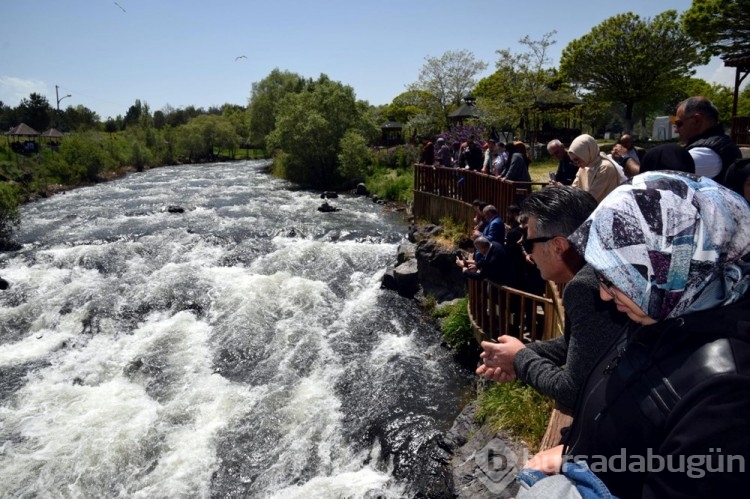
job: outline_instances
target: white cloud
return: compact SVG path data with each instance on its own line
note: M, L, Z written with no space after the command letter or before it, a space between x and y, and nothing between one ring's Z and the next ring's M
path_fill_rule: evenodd
M734 88L735 78L735 68L725 66L722 60L718 58L712 58L708 65L697 67L695 77L700 78L712 84L716 83L728 86L732 89ZM748 80L746 79L741 86L743 87L748 84Z
M26 80L21 78L9 76L0 76L0 101L9 106L13 107L17 107L24 98L28 98L31 93L37 93L44 96L48 96L48 87L44 82L37 80Z

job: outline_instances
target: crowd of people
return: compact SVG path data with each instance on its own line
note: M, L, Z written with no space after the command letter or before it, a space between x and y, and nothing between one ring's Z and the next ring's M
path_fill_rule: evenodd
M476 202L475 256L455 261L469 277L522 287L527 276L519 273L521 258L539 272L540 279L563 283L564 335L548 341L525 343L516 336L504 335L483 343L478 375L499 383L519 379L555 400L560 408L573 416L573 424L560 435L559 445L536 454L518 475L519 497L637 497L733 497L750 483L744 472L750 457L750 302L750 160L744 159L719 122L717 109L705 97L693 97L677 105L674 125L682 143L656 146L640 158L629 136L623 135L608 156L602 153L593 137L581 134L567 147L555 140L546 145L559 164L547 187L530 193L509 224L504 224L495 207Z
M517 141L507 144L490 139L482 144L475 135L471 135L464 143L454 142L449 147L444 137L439 137L434 141L424 141L420 152L419 163L427 165L465 169L499 177L511 181L531 181L529 170L531 158L523 141Z

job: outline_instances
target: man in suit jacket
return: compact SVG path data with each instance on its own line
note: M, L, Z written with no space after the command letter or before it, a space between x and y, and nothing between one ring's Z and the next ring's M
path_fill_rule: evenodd
M505 241L505 226L502 218L499 216L497 208L492 205L486 205L482 211L486 224L482 232L474 230L473 237L475 239L480 236L485 237L488 241L497 242L502 245Z

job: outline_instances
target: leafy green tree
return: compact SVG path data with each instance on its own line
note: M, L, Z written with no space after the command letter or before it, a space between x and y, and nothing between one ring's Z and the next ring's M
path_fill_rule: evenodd
M100 124L100 120L99 115L95 112L82 105L67 107L63 113L62 122L71 130L76 131L93 130L98 128Z
M738 107L737 114L739 116L750 116L750 85L746 85L739 95Z
M247 142L249 137L250 127L250 116L245 107L235 105L225 104L222 108L222 118L232 125L235 133L240 141Z
M340 152L338 155L338 160L340 165L339 172L344 178L360 181L364 179L372 162L372 154L365 138L358 132L354 130L348 130L340 142Z
M750 0L693 0L692 6L683 13L682 22L685 30L690 36L699 41L708 53L725 59L750 55Z
M632 130L634 108L636 104L668 95L673 88L675 81L691 74L694 66L706 63L707 57L699 53L698 46L681 28L675 10L668 10L650 19L644 19L633 13L618 14L604 21L582 37L571 42L563 51L560 64L560 70L564 78L585 90L594 93L599 100L621 102L625 107L625 122L627 130Z
M135 103L131 105L126 114L123 120L122 125L123 130L130 126L134 126L138 124L141 118L141 114L143 113L143 106L140 100L136 99Z
M402 93L395 97L391 103L387 108L387 117L404 124L408 123L413 118L419 115L427 115L433 117L429 120L438 123L438 129L442 128L446 125L445 116L441 103L438 97L427 91L413 89Z
M409 90L421 90L433 95L438 99L443 115L447 118L451 108L459 106L463 97L473 89L477 82L477 76L487 68L487 63L476 59L473 53L467 50L446 51L441 57L425 57L426 62L420 70L417 82L409 85Z
M17 109L17 118L19 122L23 122L41 133L45 130L49 128L50 122L50 116L54 111L50 106L46 97L36 93L31 93L28 99L23 99Z
M89 181L98 181L99 173L113 166L111 157L106 153L97 134L93 133L74 133L69 135L61 142L60 151L60 155L65 161L75 172L69 176L72 178L78 176L78 178Z
M324 189L336 185L340 180L337 164L340 142L348 130L361 126L360 108L357 106L353 89L338 82L333 82L325 75L321 75L318 80L308 82L308 90L300 93L287 93L279 104L275 127L268 137L268 148L284 151L283 175L288 179L298 183Z
M286 71L282 71L276 68L264 79L252 84L252 92L248 108L249 118L249 140L253 145L265 148L267 135L274 131L279 106L284 96L301 92L305 87L305 80L298 74Z
M167 126L166 116L163 110L158 110L154 112L154 127L158 130L160 130Z
M9 130L13 126L19 123L19 121L16 116L16 109L11 107L0 101L0 130L5 131Z
M477 99L477 106L481 114L481 121L484 125L506 131L514 131L519 128L524 128L529 122L529 114L534 105L545 96L549 97L551 93L558 92L563 95L571 93L569 89L560 86L558 75L551 66L551 60L548 54L549 48L556 43L553 38L557 31L553 31L544 34L540 40L532 40L528 35L518 41L526 49L522 52L513 53L508 49L497 50L496 72L480 81L473 92Z

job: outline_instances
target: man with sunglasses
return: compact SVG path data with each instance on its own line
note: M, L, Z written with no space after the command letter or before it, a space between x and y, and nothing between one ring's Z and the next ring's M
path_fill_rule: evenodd
M741 153L730 137L725 134L723 126L719 122L718 110L707 98L699 96L689 98L677 105L674 123L675 130L693 158L695 163L695 171L697 175L709 177L723 184L727 169L732 163L741 157Z
M617 336L625 320L612 303L603 302L599 295L599 281L593 270L572 247L567 239L588 217L596 207L596 201L589 193L571 186L554 185L533 193L523 202L522 213L528 216L528 231L523 246L538 267L544 279L566 284L563 294L563 302L565 309L565 327L564 336L549 340L525 345L517 338L505 335L498 338L498 343L482 342L484 364L477 369L477 375L500 382L505 382L517 378L532 386L541 393L554 399L567 409L574 408L578 391L599 356Z

